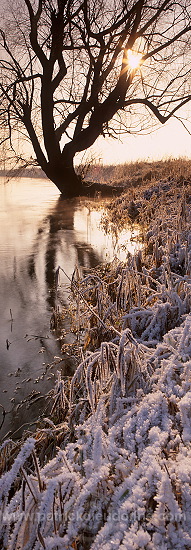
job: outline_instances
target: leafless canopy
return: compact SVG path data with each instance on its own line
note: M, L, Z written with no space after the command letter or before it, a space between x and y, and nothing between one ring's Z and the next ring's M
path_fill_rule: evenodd
M149 111L162 123L177 113L178 109L191 99L190 73L191 19L191 2L186 0L176 2L169 0L137 0L17 0L6 5L1 21L0 38L0 107L2 144L8 140L13 148L15 129L32 142L37 162L62 192L64 175L72 182L74 195L79 189L79 180L74 180L73 161L75 154L90 147L100 135L114 135L122 130L133 132L135 128L147 128ZM134 68L129 64L128 50L140 53L140 63Z

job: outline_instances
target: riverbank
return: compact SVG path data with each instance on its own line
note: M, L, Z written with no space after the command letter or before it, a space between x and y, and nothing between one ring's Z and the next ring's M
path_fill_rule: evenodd
M26 434L22 445L9 441L4 443L1 449L3 474L0 484L1 503L3 512L1 543L3 550L51 549L64 548L80 550L115 549L127 550L144 548L149 550L191 548L191 526L190 522L191 500L190 478L191 474L191 427L190 423L191 387L190 369L191 361L191 236L190 228L191 214L190 206L191 186L190 175L150 182L146 181L134 188L113 201L103 222L109 232L112 224L116 228L126 225L127 218L141 222L143 247L135 256L128 254L125 264L116 260L104 267L92 270L81 279L76 271L72 282L73 302L73 320L80 358L78 367L70 382L61 379L59 373L50 415L34 434ZM86 339L82 349L81 334Z

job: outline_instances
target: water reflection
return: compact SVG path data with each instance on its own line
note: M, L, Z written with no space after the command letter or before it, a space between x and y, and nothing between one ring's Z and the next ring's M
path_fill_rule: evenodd
M91 243L91 239L88 241L83 233L79 236L79 226L84 217L87 218L88 212L87 207L82 207L78 199L66 200L59 196L56 202L50 213L44 218L34 241L31 254L28 260L28 273L31 279L35 279L39 261L39 256L44 249L44 278L47 290L48 290L46 298L49 306L53 308L55 304L54 281L55 271L59 264L64 266L69 275L73 272L75 265L95 267L102 259L99 251L95 251ZM79 215L79 225L76 219L77 212Z
M111 260L115 253L122 254L122 246L117 244L111 234L107 236L99 226L103 208L94 211L95 201L90 202L86 205L78 199L64 200L59 195L55 187L46 180L33 180L22 178L4 185L2 180L0 186L0 305L1 309L0 322L0 383L1 391L0 402L7 411L13 411L7 416L3 431L15 428L21 423L29 420L27 411L22 410L17 419L15 417L15 408L19 402L31 394L31 400L38 398L38 392L47 393L53 385L52 380L57 368L55 357L60 357L60 345L55 334L50 331L50 320L55 303L54 277L56 268L60 265L70 277L76 265L83 267L94 267L104 261ZM62 300L67 306L68 289L68 280L62 273ZM64 360L59 364L66 374L71 374L71 365ZM34 407L30 411L30 418L37 416L40 401L35 401ZM46 374L46 365L55 361L55 368ZM120 239L129 239L128 249L136 246L130 242L130 234L126 234Z

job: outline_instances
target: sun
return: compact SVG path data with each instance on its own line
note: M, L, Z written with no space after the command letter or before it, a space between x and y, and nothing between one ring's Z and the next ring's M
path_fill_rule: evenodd
M135 51L129 49L127 52L127 56L128 64L131 69L135 69L140 65L142 58L142 53Z

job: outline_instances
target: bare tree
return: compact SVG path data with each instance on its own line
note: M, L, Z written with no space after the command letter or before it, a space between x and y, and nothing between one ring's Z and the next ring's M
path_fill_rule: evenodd
M84 194L85 186L74 171L74 158L77 152L83 151L90 147L100 135L114 135L122 131L134 132L133 116L139 129L148 126L148 112L163 124L191 99L190 72L190 58L191 2L184 0L176 2L169 0L18 0L7 5L1 22L0 39L0 104L2 145L8 140L13 149L15 131L32 142L37 163L65 196Z

